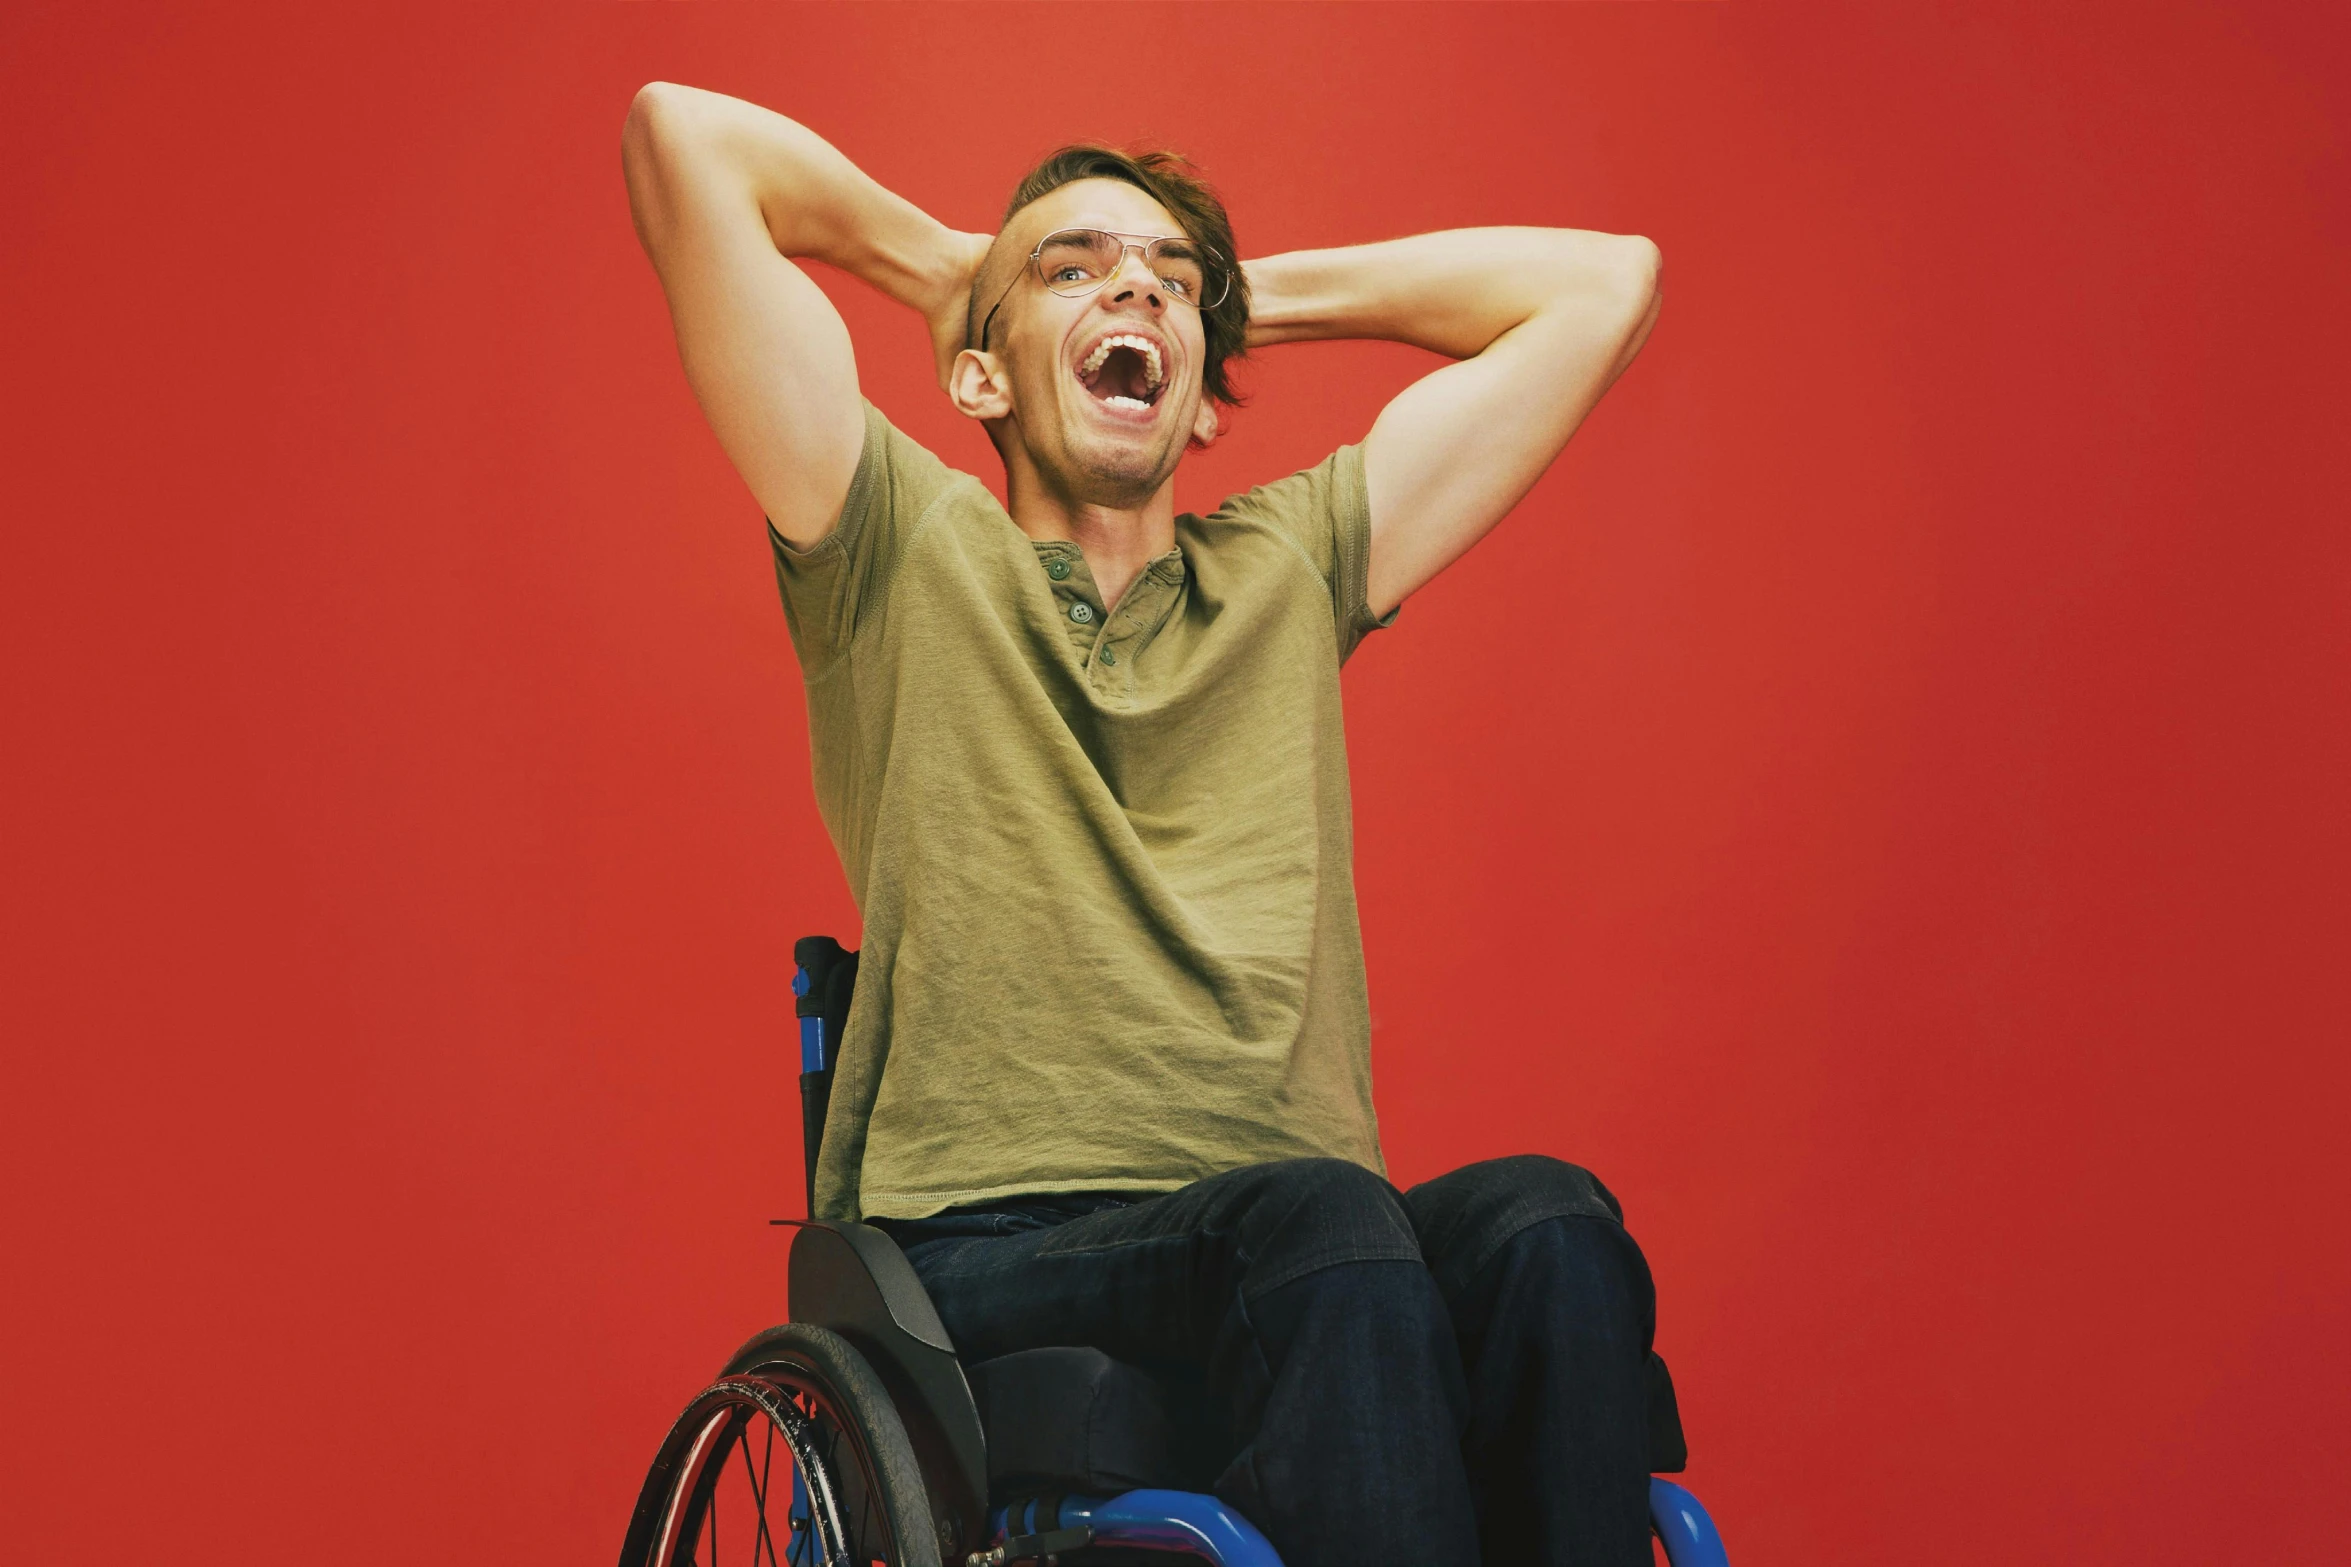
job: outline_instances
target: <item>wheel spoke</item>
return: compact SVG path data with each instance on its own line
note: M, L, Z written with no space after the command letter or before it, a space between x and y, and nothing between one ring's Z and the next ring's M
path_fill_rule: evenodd
M769 1534L766 1512L766 1489L763 1475L751 1467L747 1440L740 1447L746 1479L752 1490L755 1509L756 1530L753 1542L754 1552L751 1567L758 1567L762 1545L771 1563L776 1559L772 1539ZM768 1443L771 1451L774 1426L770 1420Z

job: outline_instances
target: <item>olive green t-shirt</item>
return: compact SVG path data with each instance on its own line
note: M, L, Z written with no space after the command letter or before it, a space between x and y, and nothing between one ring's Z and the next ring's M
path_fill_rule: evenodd
M1367 998L1354 884L1339 666L1376 622L1365 603L1368 526L1360 447L1345 447L1316 467L1176 520L1176 541L1108 611L1076 546L1028 539L978 480L948 468L867 405L864 449L836 531L806 553L773 538L779 585L805 679L817 800L864 918L859 984L840 1050L817 1182L820 1217L912 1217L1018 1193L1165 1190L1247 1163L1331 1155L1383 1171L1369 1081Z

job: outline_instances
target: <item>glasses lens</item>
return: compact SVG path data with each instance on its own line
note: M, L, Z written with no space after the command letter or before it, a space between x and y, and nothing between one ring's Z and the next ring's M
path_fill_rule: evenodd
M1123 246L1115 237L1097 230L1074 229L1056 232L1045 239L1038 251L1037 267L1047 286L1056 294L1079 295L1100 287L1116 270L1123 256Z
M1100 230L1076 229L1054 232L1039 246L1037 269L1049 289L1064 296L1084 295L1100 287L1119 269L1131 242ZM1220 270L1209 263L1203 250L1187 239L1154 240L1144 246L1146 263L1167 293L1201 309L1220 302L1227 282Z
M1149 265L1170 293L1196 306L1206 305L1205 291L1212 286L1201 250L1188 240L1171 239L1154 242L1148 249Z

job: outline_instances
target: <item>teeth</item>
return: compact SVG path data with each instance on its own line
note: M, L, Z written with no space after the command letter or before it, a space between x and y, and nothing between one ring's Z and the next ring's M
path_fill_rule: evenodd
M1091 376L1097 372L1113 350L1123 347L1135 350L1145 362L1147 384L1155 388L1161 383L1164 373L1158 347L1147 338L1129 334L1118 334L1105 339L1094 348L1081 368L1082 375Z
M1147 410L1151 405L1141 400L1121 395L1114 395L1100 400L1104 405L1139 410Z

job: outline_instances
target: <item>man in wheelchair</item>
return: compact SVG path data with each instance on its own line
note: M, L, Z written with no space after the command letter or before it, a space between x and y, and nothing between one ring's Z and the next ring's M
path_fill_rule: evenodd
M1373 1114L1339 672L1354 647L1511 510L1638 351L1657 313L1657 251L1647 240L1556 228L1473 229L1240 262L1224 207L1180 159L1080 147L1053 154L1018 185L997 235L953 232L872 181L806 127L733 98L657 83L638 95L623 140L635 224L667 295L687 376L719 440L767 514L781 596L805 679L817 798L864 918L854 1006L824 1065L833 1073L812 1216L894 1238L964 1368L1055 1346L1089 1346L1151 1375L1201 1438L1165 1461L1259 1529L1288 1565L1649 1562L1653 1287L1615 1199L1588 1171L1543 1156L1494 1159L1401 1192L1386 1182ZM1186 450L1215 440L1234 358L1254 347L1337 337L1406 341L1453 360L1399 393L1359 443L1197 516L1173 511L1173 475ZM1004 464L1008 507L909 439L863 398L845 324L794 258L831 263L922 314L948 399L986 429Z

